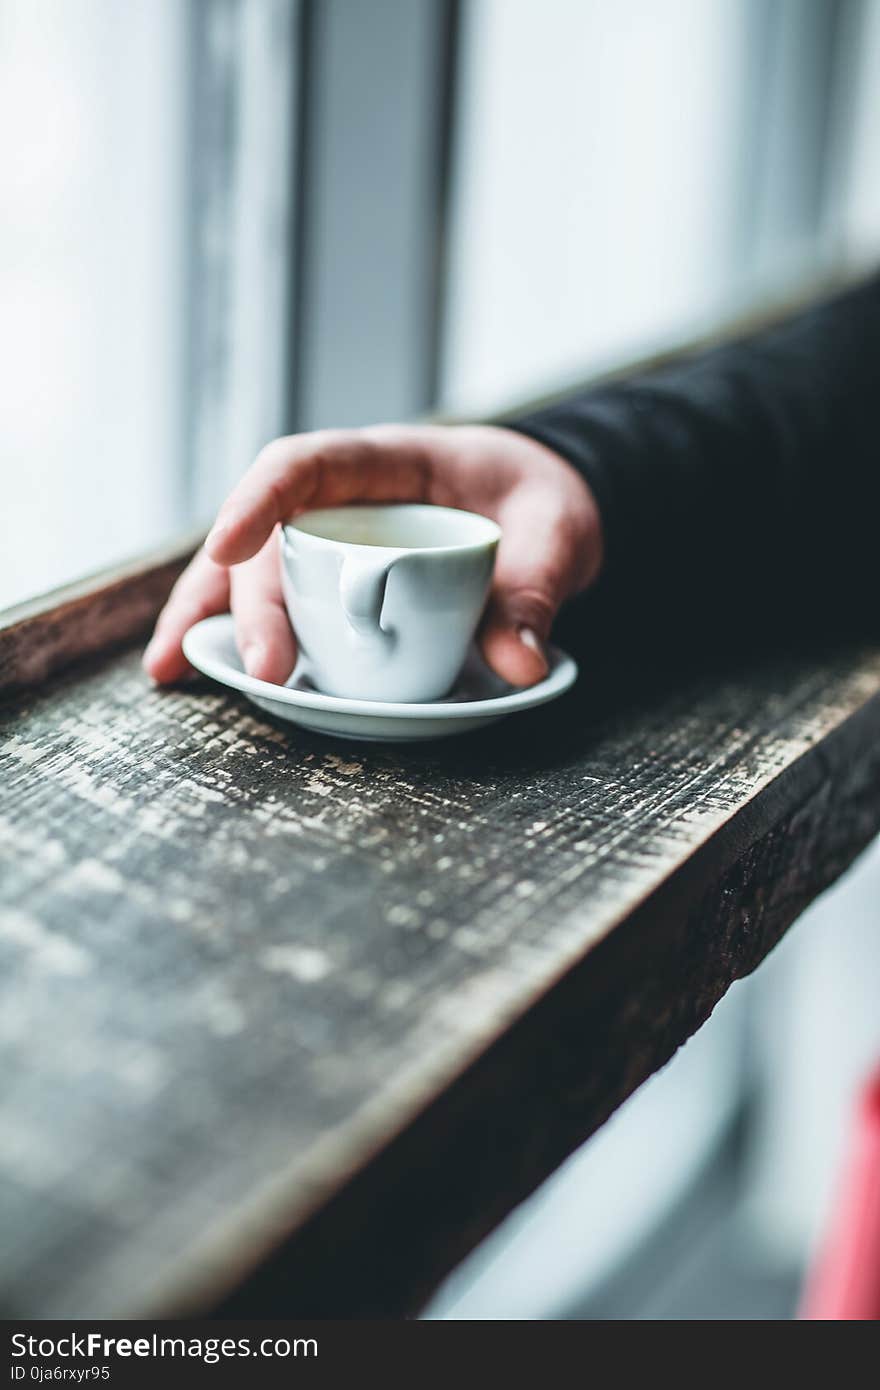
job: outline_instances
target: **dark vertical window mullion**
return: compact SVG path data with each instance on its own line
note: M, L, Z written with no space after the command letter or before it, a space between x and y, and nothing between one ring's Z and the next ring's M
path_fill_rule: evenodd
M867 0L837 0L833 50L829 56L829 95L824 150L824 161L820 191L820 218L829 259L839 258L845 253L844 216L844 191L851 169L858 97L859 54L868 30Z
M288 337L288 417L291 428L304 429L418 415L434 405L442 329L444 268L459 0L372 0L366 5L344 0L304 0L302 19L296 179L298 213Z
M438 63L439 79L434 227L433 263L429 286L429 340L426 347L424 401L427 408L435 407L440 397L445 333L451 209L451 193L454 174L454 157L457 133L458 87L462 30L461 19L462 0L438 0L441 9Z
M187 403L182 500L191 519L199 512L204 470L214 444L227 367L224 328L230 285L230 252L228 236L232 204L232 167L237 115L237 71L233 44L222 38L233 30L238 0L197 0L189 7L187 44L190 81L186 206L187 226L186 280L188 301L186 319Z
M844 59L858 27L852 0L773 0L752 0L747 13L746 91L743 100L740 253L746 268L777 274L798 252L814 263L821 250L827 260L827 233L834 220L831 200L835 197L840 125L846 104L844 86L850 78Z
M314 100L312 85L316 70L315 31L315 9L320 0L300 0L298 24L296 97L294 118L293 159L290 174L294 191L295 220L290 250L291 264L288 286L288 331L286 349L287 404L285 430L293 432L300 428L305 408L300 371L307 336L305 330L306 292L309 270L309 247L307 209L310 183L311 116Z

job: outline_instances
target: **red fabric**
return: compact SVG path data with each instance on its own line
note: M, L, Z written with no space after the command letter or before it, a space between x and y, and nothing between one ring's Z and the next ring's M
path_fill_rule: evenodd
M860 1098L844 1174L843 1188L839 1193L821 1254L809 1280L800 1316L812 1320L880 1320L880 1072L879 1068Z

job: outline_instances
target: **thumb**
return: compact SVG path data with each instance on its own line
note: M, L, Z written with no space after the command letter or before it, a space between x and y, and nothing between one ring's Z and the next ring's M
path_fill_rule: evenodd
M562 600L588 583L599 552L591 543L591 510L573 506L568 488L545 486L534 488L517 488L497 516L502 530L491 593L478 640L486 663L501 677L514 686L529 686L543 679L550 670L545 645Z
M480 646L487 664L500 676L512 685L523 687L535 684L546 676L549 668L545 650L545 643L559 604L548 590L533 582L526 586L494 585L479 637Z
M479 638L484 659L497 674L515 686L528 686L546 677L549 667L545 645L561 602L569 596L586 588L595 580L602 562L602 537L598 508L592 493L565 462L558 458L552 471L538 469L533 479L512 488L495 516L502 529L490 599Z
M499 518L502 530L490 598L480 635L481 650L489 666L502 678L515 686L528 686L544 678L549 668L544 646L562 599L572 587L569 581L572 547L566 532L566 520L557 497L546 491L522 491L512 495Z

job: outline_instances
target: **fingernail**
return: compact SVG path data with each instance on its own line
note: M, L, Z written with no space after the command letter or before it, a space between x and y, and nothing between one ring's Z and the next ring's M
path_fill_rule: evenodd
M549 664L543 644L533 629L521 626L518 630L518 635L523 645L535 653L541 664L540 676L535 678L542 678L549 671Z
M535 652L542 660L546 660L543 645L535 632L527 627L519 627L518 634L522 643Z
M243 663L247 673L259 679L259 671L266 654L266 649L263 643L256 641L246 645L242 652Z
M209 532L206 538L205 543L206 548L211 548L224 538L229 530L228 524L218 520Z

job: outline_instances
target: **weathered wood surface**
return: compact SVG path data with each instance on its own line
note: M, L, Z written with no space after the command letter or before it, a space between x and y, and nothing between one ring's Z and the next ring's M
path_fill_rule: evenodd
M219 1307L227 1312L397 1315L415 1308L441 1276L698 1026L733 979L753 968L810 898L838 874L880 826L880 652L862 648L816 658L784 658L615 703L610 715L577 688L564 701L472 738L400 751L325 741L277 724L208 683L167 693L149 688L133 650L90 660L7 702L0 713L0 1034L2 1041L0 1124L0 1311L7 1316L121 1316Z
M149 556L101 572L28 601L0 613L0 693L36 684L71 661L88 654L107 651L112 645L147 634L182 569L203 537L201 532L171 544Z

